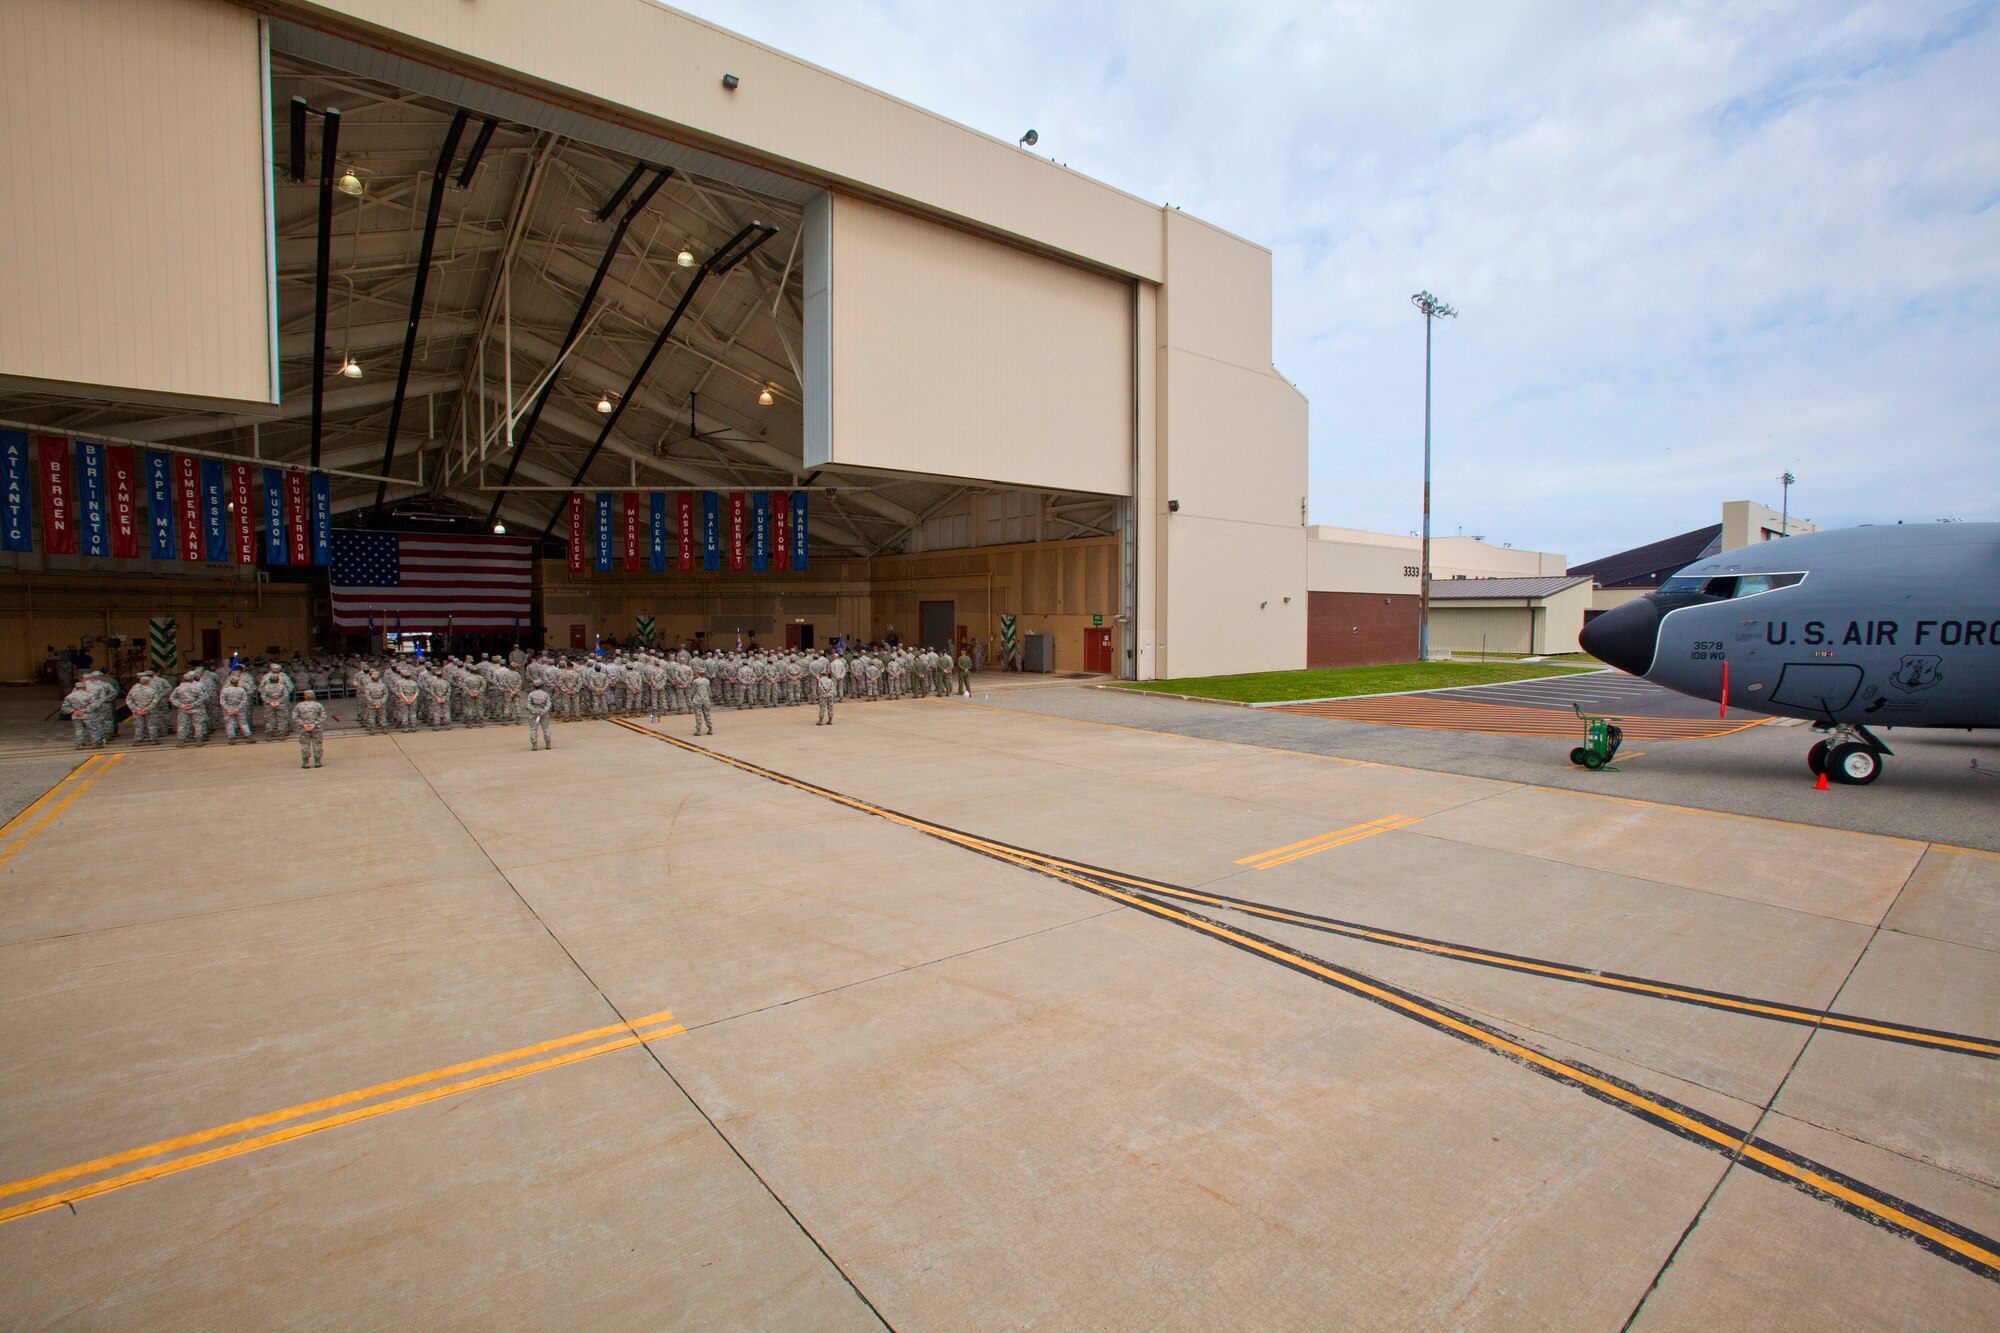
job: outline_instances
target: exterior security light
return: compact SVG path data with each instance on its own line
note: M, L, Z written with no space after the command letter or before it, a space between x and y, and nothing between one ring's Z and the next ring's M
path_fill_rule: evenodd
M1038 143L1039 137L1037 131L1030 128L1018 142L1021 147L1033 147Z
M506 525L502 522L495 522L493 526L492 530L495 535L504 535L506 532Z
M757 400L760 406L771 406L774 401L774 396L770 385L765 385L761 389Z
M727 73L722 77L722 86L727 90L733 91L738 88L740 82L739 77L733 74Z
M342 376L354 380L358 380L363 377L363 369L360 364L345 354L339 372Z
M614 404L608 395L599 399L596 405L596 411L601 414L608 415L613 411Z
M691 248L684 245L676 257L676 262L680 267L689 268L695 266L696 260Z
M336 188L341 192L353 197L361 197L365 192L365 184L350 165L336 183Z

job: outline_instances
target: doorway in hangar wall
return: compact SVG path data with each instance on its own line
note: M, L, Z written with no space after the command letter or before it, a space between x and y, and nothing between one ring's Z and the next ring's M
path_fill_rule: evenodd
M920 620L920 637L922 647L939 651L948 651L952 649L955 623L955 601L924 601L919 604Z

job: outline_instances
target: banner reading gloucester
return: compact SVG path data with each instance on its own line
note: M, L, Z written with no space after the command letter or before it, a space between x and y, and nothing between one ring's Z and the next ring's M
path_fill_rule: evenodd
M233 561L240 565L254 565L257 560L255 535L253 471L251 465L243 463L230 463L229 492L235 507L232 515L231 548Z

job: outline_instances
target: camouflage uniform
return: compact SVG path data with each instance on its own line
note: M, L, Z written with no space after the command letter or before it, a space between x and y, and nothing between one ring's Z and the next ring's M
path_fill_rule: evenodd
M973 667L972 657L966 652L961 651L956 662L955 684L956 692L963 694L969 694L971 672Z
M171 692L169 700L175 710L177 746L184 747L190 744L205 745L208 735L208 718L199 673L190 671Z
M462 692L463 706L460 716L467 727L484 727L486 719L485 695L487 687L486 679L475 671L469 669L459 672L459 682Z
M413 677L403 672L394 672L391 683L391 708L396 725L404 732L416 731L419 703L422 691L420 683Z
M257 693L266 710L266 740L275 740L287 734L290 716L292 681L276 664L271 664L258 683Z
M357 692L359 703L359 720L369 734L382 734L387 732L387 708L389 696L388 687L382 682L379 672L369 671L359 682Z
M815 683L818 706L818 718L816 725L832 725L835 697L835 685L830 675L822 674L815 677Z
M433 730L447 729L451 724L451 689L449 681L437 674L426 672L419 680L429 711L429 722Z
M297 731L302 768L321 766L322 752L322 736L326 717L325 706L316 700L314 690L306 689L292 711L292 721Z
M689 688L689 709L695 721L695 735L714 734L710 706L710 691L707 677L696 676Z
M75 739L74 749L92 748L94 741L94 724L92 716L95 706L95 692L91 690L86 681L79 679L61 701L61 711L72 719Z
M254 737L249 714L252 697L239 676L232 675L220 691L220 702L223 710L226 742L234 746L239 740L254 744Z
M134 725L134 743L138 745L158 744L159 739L161 711L166 705L158 684L149 672L142 672L126 696L126 705L132 714Z
M537 686L526 695L526 710L532 751L540 750L545 745L552 750L553 743L550 725L550 716L553 706L553 701L547 689Z

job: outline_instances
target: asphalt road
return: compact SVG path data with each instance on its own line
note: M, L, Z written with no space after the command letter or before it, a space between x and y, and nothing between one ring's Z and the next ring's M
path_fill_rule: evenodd
M1816 790L1804 756L1817 735L1805 726L1760 725L1721 738L1633 743L1618 757L1619 772L1590 773L1567 762L1574 740L1410 729L1155 697L1111 688L1080 687L999 693L973 697L976 704L1141 729L1540 785L1996 851L2000 851L2000 733L1891 730L1881 734L1894 753L1875 785Z

